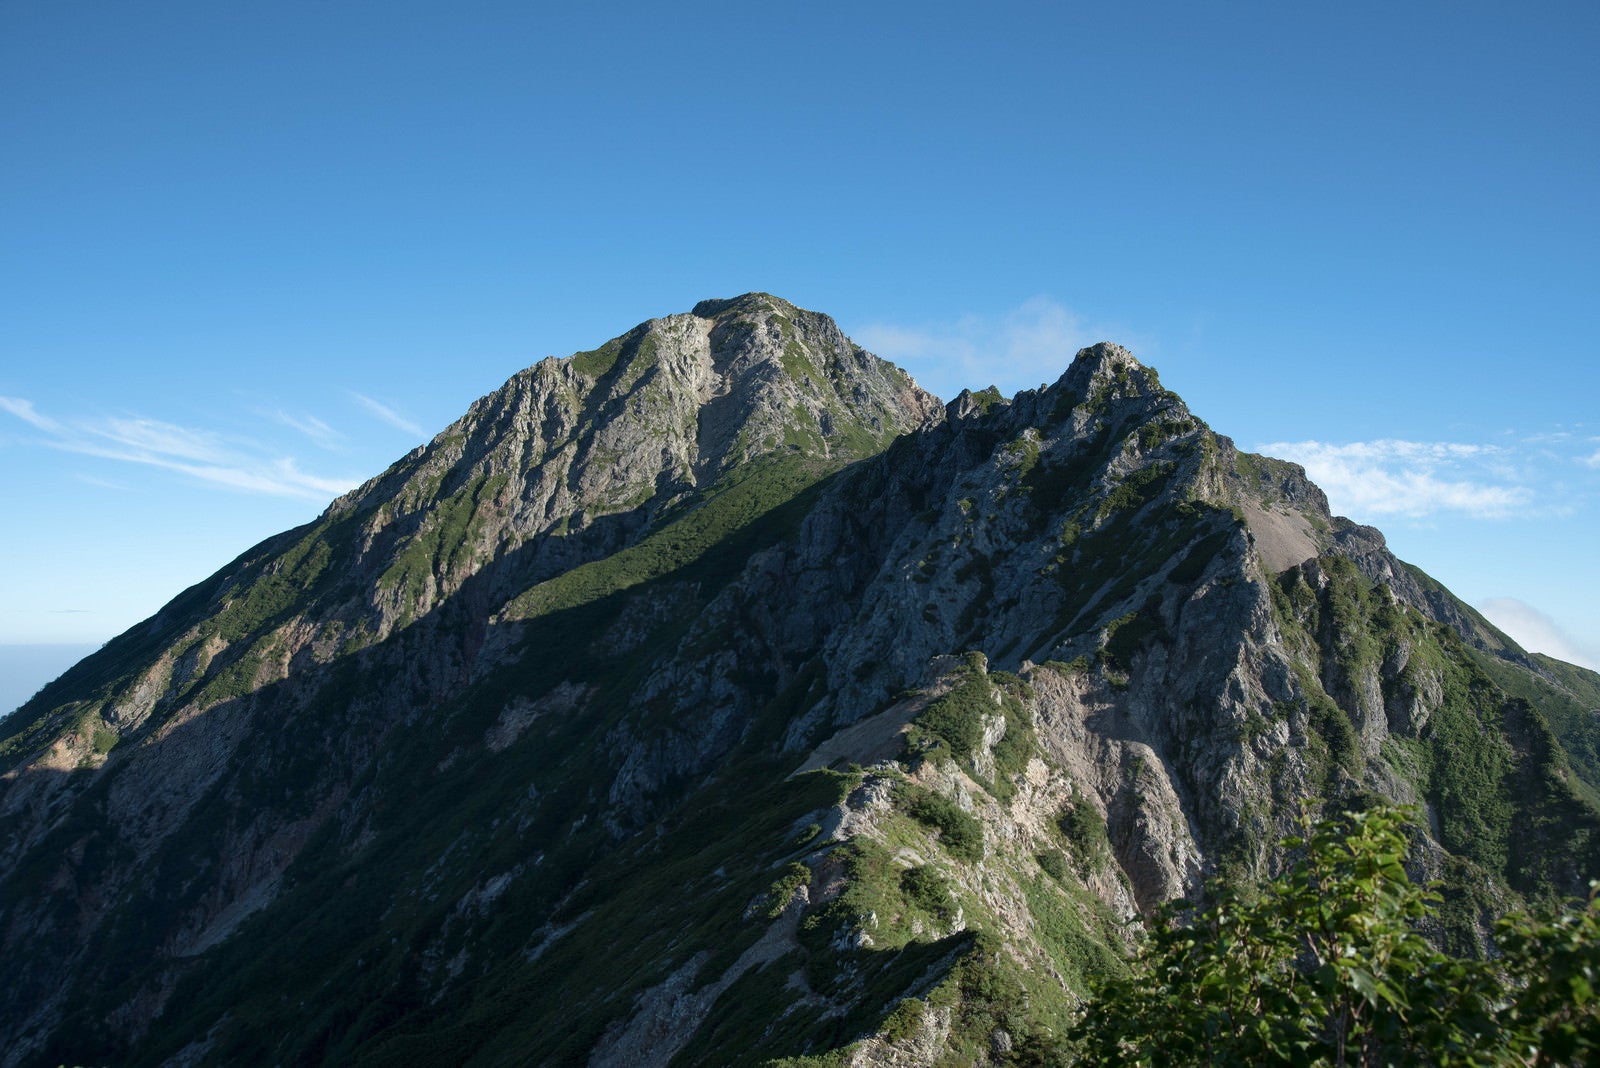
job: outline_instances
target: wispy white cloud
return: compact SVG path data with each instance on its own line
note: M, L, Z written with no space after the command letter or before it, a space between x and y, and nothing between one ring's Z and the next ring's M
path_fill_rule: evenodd
M106 447L120 454L130 451L139 455L198 462L211 462L224 455L226 448L220 436L213 432L193 429L153 419L110 417L99 424L79 423L81 428L101 441L109 443ZM83 451L90 451L94 446L88 445Z
M419 437L424 435L422 428L391 407L363 394L353 391L348 391L350 396L370 414L382 421L407 433Z
M1333 510L1362 520L1393 516L1419 518L1447 511L1479 518L1504 518L1530 506L1535 493L1525 485L1514 454L1501 447L1459 443L1421 442L1386 439L1337 445L1318 441L1276 442L1257 446L1257 451L1301 463L1312 480L1328 494Z
M1127 338L1127 331L1116 331L1092 324L1050 297L1036 296L999 315L964 315L951 321L917 326L871 323L853 328L852 335L864 348L904 366L921 384L948 399L963 388L978 389L994 384L1008 394L1059 378L1078 350L1098 341Z
M1579 459L1579 462L1591 468L1600 468L1600 450L1598 450L1591 455Z
M37 412L30 400L0 395L0 409L10 413L37 429L48 431L59 430L59 424Z
M1600 650L1587 646L1571 637L1550 617L1527 603L1511 597L1498 597L1482 601L1475 606L1493 623L1529 651L1540 652L1558 659L1595 670L1600 670Z
M0 407L43 433L42 443L60 451L179 472L202 482L247 492L323 499L354 487L356 479L323 477L303 471L292 457L263 455L258 447L228 439L215 432L141 417L81 418L65 421L42 415L26 400L4 397Z
M80 472L74 472L73 477L76 481L99 488L125 492L129 491L130 487L123 483Z
M322 420L310 415L296 415L279 409L265 413L267 417L299 432L324 449L333 450L337 449L343 436Z
M1562 429L1557 429L1524 435L1520 440L1525 444L1535 445L1561 446L1573 440L1575 435L1573 431Z

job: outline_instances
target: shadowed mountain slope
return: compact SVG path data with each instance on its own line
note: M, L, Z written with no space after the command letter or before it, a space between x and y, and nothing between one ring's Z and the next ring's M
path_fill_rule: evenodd
M1389 555L1379 532L1337 518L1295 465L1237 452L1118 346L1086 348L1053 386L1012 397L966 392L943 408L898 369L858 349L826 317L756 293L646 323L591 352L536 364L313 523L265 542L72 670L5 722L0 748L0 941L18 979L0 995L1 1063L586 1063L591 1064L926 1063L945 1050L967 1063L1019 1061L1068 1015L1092 972L1120 969L1128 921L1216 875L1259 878L1298 810L1389 799L1419 806L1411 865L1447 888L1443 940L1479 945L1489 916L1519 895L1569 894L1600 872L1596 852L1600 676L1524 652L1425 575Z

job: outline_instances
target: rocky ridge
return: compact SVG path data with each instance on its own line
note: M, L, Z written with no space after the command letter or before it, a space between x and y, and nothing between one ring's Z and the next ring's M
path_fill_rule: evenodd
M1411 861L1453 894L1446 939L1480 939L1485 915L1518 893L1566 892L1595 872L1595 724L1581 706L1600 690L1588 673L1528 657L1435 583L1389 554L1378 532L1338 519L1296 466L1236 452L1123 348L1087 348L1054 385L1012 397L967 392L942 408L899 370L861 351L823 316L756 293L646 323L592 352L536 364L312 524L264 543L54 684L7 724L0 794L0 943L25 977L0 998L12 1046L2 1063L462 1060L624 1063L653 1048L662 1063L748 1063L805 1055L836 1063L924 1063L940 1047L996 1064L1030 1056L1098 970L1118 968L1128 921L1214 876L1259 877L1297 810L1396 798L1424 810Z

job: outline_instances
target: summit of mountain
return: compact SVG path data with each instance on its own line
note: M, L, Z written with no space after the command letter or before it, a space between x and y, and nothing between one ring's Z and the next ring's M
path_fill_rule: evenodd
M1068 1016L1092 974L1120 969L1131 922L1215 876L1242 883L1271 872L1298 813L1395 801L1417 806L1410 865L1448 894L1438 938L1481 948L1490 916L1521 896L1570 894L1600 872L1600 675L1527 654L1422 572L1392 557L1380 533L1336 516L1299 466L1237 451L1122 347L1102 343L1079 352L1056 383L1007 398L991 387L941 403L816 314L757 292L644 323L591 351L536 363L309 525L268 540L81 663L5 722L0 762L0 942L18 977L0 996L1 1063L587 1063L591 1064L928 1063L941 1051L969 1063L1011 1063Z

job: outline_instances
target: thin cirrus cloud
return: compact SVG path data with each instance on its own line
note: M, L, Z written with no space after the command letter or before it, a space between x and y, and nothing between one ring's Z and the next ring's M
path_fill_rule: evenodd
M119 482L80 472L75 472L73 476L76 481L98 488L122 492L127 492L132 489L129 485Z
M344 436L317 417L306 415L297 415L278 409L266 414L269 418L302 434L320 447L331 451L339 448Z
M323 477L301 470L294 457L261 455L256 447L226 439L214 432L141 417L60 420L38 412L30 400L0 396L0 408L42 433L42 444L64 452L175 471L202 482L246 492L295 497L324 498L347 491L357 483L353 479Z
M967 314L946 322L915 326L871 323L852 329L852 337L866 349L906 367L923 386L947 398L964 388L979 389L994 384L1007 394L1058 378L1079 349L1112 336L1127 336L1127 330L1119 331L1092 324L1050 297L1036 296L998 315Z
M424 432L422 428L392 408L369 396L353 391L348 391L350 396L371 415L383 422L414 436L423 436Z
M39 430L55 433L61 429L60 424L36 411L31 401L19 398L0 396L0 410L6 411Z
M1301 463L1311 479L1327 493L1333 509L1359 519L1393 517L1420 519L1442 512L1486 519L1505 518L1523 511L1534 502L1534 492L1521 482L1520 457L1512 450L1499 446L1386 439L1342 444L1311 441L1268 443L1257 447L1257 452Z

